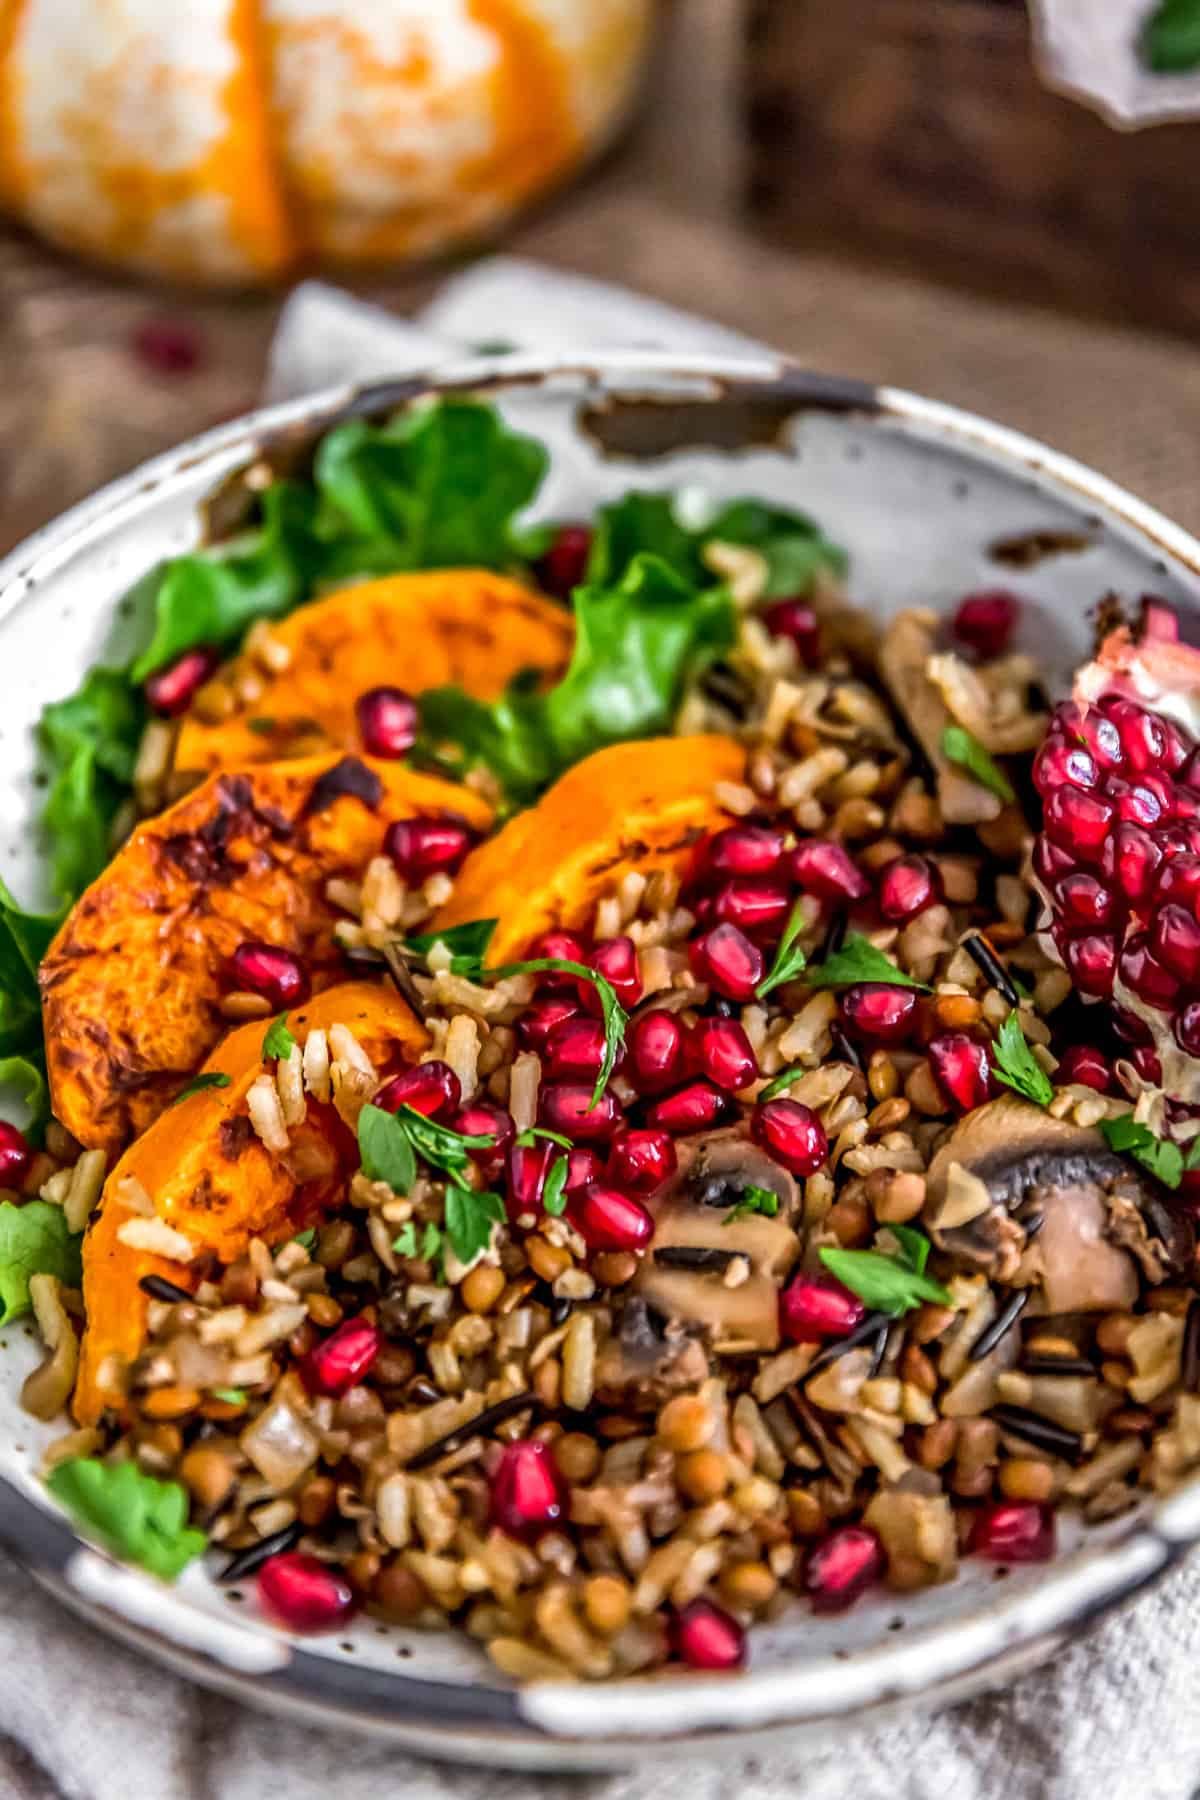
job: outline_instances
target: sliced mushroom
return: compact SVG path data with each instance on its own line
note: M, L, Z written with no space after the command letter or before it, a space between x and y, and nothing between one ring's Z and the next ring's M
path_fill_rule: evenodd
M670 1184L650 1204L655 1217L655 1235L633 1283L633 1290L667 1318L705 1331L716 1354L774 1349L778 1347L778 1293L801 1248L792 1223L799 1210L799 1192L792 1176L754 1144L744 1126L706 1135L680 1146L678 1169ZM774 1218L758 1212L730 1216L752 1186L774 1193L780 1205Z
M596 1364L596 1394L603 1404L630 1406L639 1410L656 1409L675 1392L694 1388L709 1375L708 1355L698 1337L652 1308L644 1298L632 1293L624 1305L616 1331L606 1342Z
M1130 1308L1140 1289L1135 1254L1148 1280L1155 1282L1189 1265L1194 1237L1189 1219L1172 1207L1156 1183L1110 1149L1099 1132L1074 1125L1016 1097L1004 1097L975 1110L956 1125L937 1152L928 1171L924 1221L935 1244L999 1280L1017 1286L1040 1285L1046 1312L1071 1313Z
M879 671L897 707L936 775L939 806L945 821L954 824L976 824L998 818L1003 804L998 796L974 780L945 756L942 746L944 730L955 722L936 683L927 668L937 651L938 618L934 612L922 609L907 609L896 615L885 633L880 647Z

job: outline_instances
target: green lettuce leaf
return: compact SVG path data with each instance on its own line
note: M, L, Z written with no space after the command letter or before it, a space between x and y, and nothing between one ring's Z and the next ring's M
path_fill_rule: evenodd
M50 785L42 819L52 842L52 868L56 891L73 899L108 863L112 819L130 787L145 716L145 702L127 674L121 671L96 666L73 695L45 707L38 731L47 756Z
M41 1200L33 1200L19 1206L9 1202L0 1203L0 1322L7 1324L30 1311L29 1279L35 1274L52 1274L67 1286L78 1287L81 1282L81 1235L69 1232L63 1208Z
M615 585L639 555L651 554L665 561L681 578L696 585L714 585L718 577L704 563L703 550L717 541L757 550L768 565L766 599L806 594L821 573L843 574L848 564L844 551L826 539L808 516L751 499L732 500L699 529L690 529L678 520L673 493L631 493L598 511L588 569L588 584Z
M1160 0L1150 13L1142 29L1140 47L1142 62L1152 73L1165 75L1188 74L1200 68L1200 0Z
M95 1458L75 1458L56 1465L45 1481L50 1492L75 1518L87 1534L95 1537L118 1558L141 1565L163 1580L172 1581L207 1547L205 1533L187 1526L189 1503L187 1492L179 1483L164 1481L140 1471L132 1460L111 1465Z

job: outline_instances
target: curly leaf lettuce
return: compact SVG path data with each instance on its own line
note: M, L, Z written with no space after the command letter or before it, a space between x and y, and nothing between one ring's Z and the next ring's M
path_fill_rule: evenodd
M79 1287L82 1278L81 1255L81 1234L69 1232L63 1207L40 1200L33 1200L19 1206L7 1201L0 1205L0 1323L8 1324L31 1310L29 1279L36 1274L52 1274L68 1287Z
M189 1504L187 1492L181 1485L144 1474L132 1460L110 1464L95 1458L75 1458L56 1465L45 1482L52 1495L72 1514L83 1530L117 1557L141 1565L163 1580L172 1581L207 1547L205 1533L187 1526Z

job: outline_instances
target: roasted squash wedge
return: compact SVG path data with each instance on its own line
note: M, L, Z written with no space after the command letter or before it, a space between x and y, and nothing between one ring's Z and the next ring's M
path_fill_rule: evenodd
M180 775L198 774L311 753L330 747L361 750L354 705L360 694L387 683L415 694L430 687L453 683L481 700L497 699L514 676L531 669L547 680L560 676L570 657L575 631L570 612L515 582L485 569L466 568L426 573L404 574L345 589L305 606L272 627L272 636L289 655L287 666L272 676L243 654L219 680L219 689L235 695L248 675L257 698L237 703L231 716L210 724L194 712L183 721L174 764Z
M434 921L435 929L493 916L498 920L487 958L494 965L520 956L538 935L552 928L589 926L597 900L627 871L685 870L700 839L729 821L714 793L716 783L743 779L746 753L732 738L710 735L625 743L596 752L567 771L532 809L520 814L467 856L451 897Z
M480 831L490 822L488 808L470 791L392 763L328 755L214 776L163 814L140 826L103 875L85 891L49 947L40 974L50 1087L55 1115L85 1145L113 1151L151 1124L191 1076L228 1026L218 1009L228 958L245 941L263 941L285 948L303 959L315 992L346 976L331 930L337 915L325 895L330 877L357 878L380 846L387 825L395 819L454 810Z
M123 1222L137 1216L121 1200L122 1183L133 1177L150 1196L158 1217L228 1265L242 1255L252 1235L276 1242L303 1227L341 1188L346 1173L339 1160L336 1175L300 1186L286 1163L268 1153L250 1125L245 1096L262 1069L263 1024L256 1021L229 1034L206 1062L205 1070L227 1076L230 1084L189 1095L163 1115L124 1154L109 1175L97 1214L84 1237L83 1258L86 1322L74 1407L80 1423L93 1423L106 1406L119 1405L120 1395L105 1370L134 1359L144 1339L147 1299L138 1284L148 1274L160 1274L178 1286L195 1286L192 1267L129 1247L117 1235ZM425 1031L398 995L384 984L346 983L331 988L290 1017L291 1028L302 1043L309 1029L345 1024L355 1035L382 1075L416 1060L427 1041ZM310 1105L308 1122L292 1134L298 1144L301 1132L321 1133L337 1152L346 1132L331 1109Z

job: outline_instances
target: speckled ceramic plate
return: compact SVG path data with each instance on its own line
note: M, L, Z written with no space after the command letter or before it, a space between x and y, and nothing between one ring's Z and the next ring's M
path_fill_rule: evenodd
M1004 429L916 397L798 371L767 359L741 364L626 356L552 368L524 358L475 363L439 377L329 395L257 414L158 459L71 512L0 563L0 657L6 700L0 720L0 872L24 896L38 883L34 725L42 704L71 690L89 664L129 653L137 607L115 605L156 562L197 542L202 500L270 439L310 440L349 412L375 414L426 390L486 390L515 424L543 438L554 459L538 508L546 516L580 516L633 485L747 493L809 509L851 552L853 598L883 616L914 602L945 609L963 590L1001 583L1025 595L1023 639L1056 682L1088 646L1088 609L1108 590L1133 598L1149 589L1190 606L1200 597L1200 543L1100 477ZM1157 1506L1070 1538L1054 1565L1008 1571L969 1564L956 1584L910 1596L878 1596L836 1620L815 1620L804 1607L753 1634L750 1668L738 1677L675 1676L603 1686L545 1684L515 1692L461 1639L360 1621L341 1639L296 1641L263 1622L249 1592L222 1590L195 1565L172 1590L82 1544L35 1479L45 1429L19 1412L16 1393L37 1352L30 1331L0 1330L0 1537L46 1586L97 1625L202 1682L312 1722L360 1728L442 1756L510 1766L598 1767L669 1749L736 1747L744 1733L823 1733L897 1705L943 1701L1005 1678L1051 1653L1099 1614L1155 1580L1200 1536L1200 1483Z

